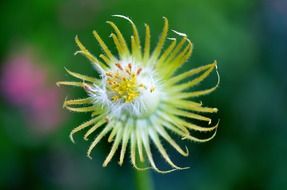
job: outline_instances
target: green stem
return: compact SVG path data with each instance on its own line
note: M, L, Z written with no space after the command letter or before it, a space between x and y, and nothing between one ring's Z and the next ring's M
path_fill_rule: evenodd
M151 190L155 189L153 187L151 176L150 170L140 171L139 171L135 169L135 176L136 186L136 190ZM144 163L140 163L142 164L138 164L144 166L146 165Z

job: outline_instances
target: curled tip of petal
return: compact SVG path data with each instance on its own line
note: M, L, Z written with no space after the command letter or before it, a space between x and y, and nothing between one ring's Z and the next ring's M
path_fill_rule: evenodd
M153 167L152 168L157 172L163 174L171 173L172 172L177 170L179 169L177 169L173 168L175 169L165 170L161 170L157 168Z
M217 77L218 78L217 85L218 86L220 82L220 76L218 70L217 62L215 60L215 65Z
M188 135L186 135L182 137L181 140L186 140Z
M189 148L188 150L187 146L185 146L186 151L182 153L185 153L181 155L183 155L183 156L187 157L189 154Z
M202 139L196 138L192 136L188 135L189 136L185 136L181 139L188 139L192 141L200 143L207 142L213 139L216 135L219 123L220 120L219 119L217 123L214 127L214 132L212 136L211 137Z
M76 55L80 53L84 53L83 52L79 50L80 51L77 51L73 54Z
M217 68L217 63L218 65L217 60L213 60L215 61L212 63L214 63L216 68Z
M92 160L92 158L89 152L87 155L88 158Z
M175 30L170 30L173 32L178 35L183 37L187 37L188 36L184 33L179 32Z
M210 120L209 118L208 125L210 125L212 121L211 118Z
M140 170L138 171L143 171L148 170L153 168L151 167L147 167L141 168L135 165L133 165L135 169Z
M70 137L70 141L71 140L73 144L75 144L74 137L73 139L73 134L71 132L69 136Z
M216 125L215 124L217 130L220 120L219 118L218 121Z
M114 17L122 18L127 20L128 21L133 24L133 22L129 17L122 15L111 15Z
M140 171L146 171L144 170L152 169L152 167L142 167L136 166L138 165L134 162L136 161L132 161L132 166L136 169ZM142 160L142 162L143 162L143 161Z
M162 18L163 18L165 24L168 24L168 19L167 18L163 16Z
M178 167L177 165L176 169L179 170L183 170L190 169L190 167Z
M167 39L172 41L176 41L176 38L167 38Z
M178 170L183 170L191 168L189 167L180 167L174 164L170 166L172 166L172 167Z

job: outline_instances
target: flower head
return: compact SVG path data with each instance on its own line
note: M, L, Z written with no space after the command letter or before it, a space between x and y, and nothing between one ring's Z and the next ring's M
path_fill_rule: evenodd
M211 93L218 87L219 79L216 62L179 74L175 74L178 68L184 64L191 55L193 46L185 34L173 31L180 39L179 43L176 38L168 38L168 20L164 18L164 26L158 42L152 52L150 45L150 30L149 25L145 24L145 34L144 47L142 48L137 28L130 18L120 15L113 15L128 21L131 25L133 33L130 39L132 48L129 48L125 39L115 23L110 21L106 22L112 27L114 32L110 35L118 52L118 56L114 56L96 31L92 31L104 53L99 55L101 61L87 50L76 36L76 42L80 49L76 54L81 54L90 60L98 74L98 78L84 75L67 70L69 74L82 81L61 81L56 84L61 85L75 86L83 88L88 94L88 98L69 100L65 100L64 107L69 110L77 112L91 112L91 119L85 122L71 131L70 138L74 142L73 134L88 128L84 136L85 141L98 130L99 131L87 151L87 156L91 158L91 152L100 141L109 133L108 142L112 142L112 147L102 166L105 166L110 162L116 151L120 149L119 165L123 163L128 144L132 165L138 169L146 169L137 166L137 160L143 161L147 159L154 170L164 173L179 169L184 169L174 164L163 146L161 139L162 138L182 155L187 156L189 151L181 148L169 134L171 132L179 135L182 139L197 142L205 142L211 140L215 135L218 124L213 126L203 127L190 122L190 120L207 122L210 126L211 119L201 114L218 112L216 108L205 107L201 104L190 99ZM214 87L204 90L188 91L207 77L214 69L217 73L218 81ZM172 169L165 171L158 169L153 159L151 147L152 142ZM213 133L207 138L200 139L190 134L191 130ZM170 43L164 51L163 48L167 38Z

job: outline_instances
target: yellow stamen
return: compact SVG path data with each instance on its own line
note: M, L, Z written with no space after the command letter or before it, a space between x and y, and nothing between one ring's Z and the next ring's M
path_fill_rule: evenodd
M115 64L118 69L117 71L113 73L111 72L107 72L106 75L108 77L107 81L109 86L107 88L114 94L112 97L112 101L119 101L117 100L122 99L126 102L131 102L135 100L140 94L139 89L140 88L144 86L143 84L138 84L137 79L137 77L140 73L142 69L140 68L136 70L133 70L131 64L129 64L125 67L124 68L121 64L117 63L118 64Z

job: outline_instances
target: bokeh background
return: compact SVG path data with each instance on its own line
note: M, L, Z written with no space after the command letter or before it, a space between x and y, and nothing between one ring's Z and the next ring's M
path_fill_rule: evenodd
M111 18L112 14L129 15L138 26L141 33L145 30L143 23L150 23L154 44L162 28L162 16L169 17L171 28L188 34L195 45L193 56L183 70L209 63L216 59L219 64L221 83L217 91L201 100L207 105L219 107L220 112L214 117L221 120L217 136L213 141L203 144L186 143L190 149L191 155L187 158L182 158L170 149L171 155L180 166L191 166L191 169L164 175L151 172L155 189L209 190L248 189L252 190L275 189L287 189L287 78L287 0L216 0L179 0L175 1L163 0L44 0L31 0L27 1L5 0L0 2L0 61L1 65L0 98L0 189L76 189L130 190L135 189L134 172L127 158L124 166L119 167L115 158L107 168L100 167L109 149L108 143L101 143L93 154L95 158L91 161L84 155L90 142L85 142L78 136L76 145L72 144L68 137L70 130L88 118L88 114L74 114L62 109L62 103L66 95L73 98L81 94L77 88L56 88L55 81L70 78L64 73L64 68L92 75L96 73L83 57L72 55L77 49L73 39L77 33L83 42L95 53L100 49L91 33L93 29L97 29L104 39L111 43L108 37L111 30L104 21L112 19L118 23L122 30L129 34L130 26L117 19ZM203 88L214 84L215 76L209 82L201 84ZM155 153L156 160L163 159Z

